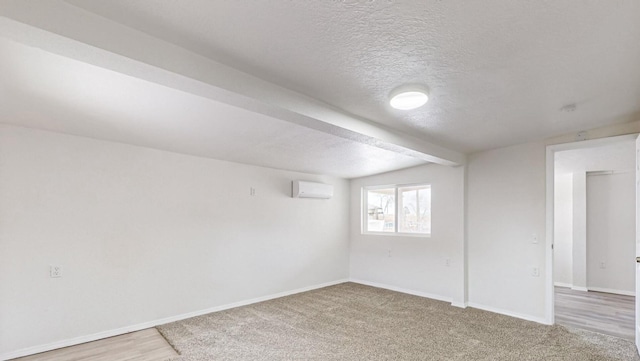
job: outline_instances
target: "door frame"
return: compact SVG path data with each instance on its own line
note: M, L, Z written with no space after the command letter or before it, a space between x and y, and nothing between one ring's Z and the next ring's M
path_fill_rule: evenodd
M545 308L545 323L551 325L555 323L554 284L553 271L554 217L554 179L555 153L561 151L589 148L611 144L622 141L631 141L637 138L639 133L628 134L566 143L550 145L546 146L546 219L545 264L545 289L546 293Z

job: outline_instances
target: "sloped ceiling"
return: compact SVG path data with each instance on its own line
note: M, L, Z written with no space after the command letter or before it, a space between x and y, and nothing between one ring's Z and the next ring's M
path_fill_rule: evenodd
M640 2L601 2L565 1L542 2L489 0L481 2L407 1L190 1L7 0L0 5L0 32L3 55L0 65L8 77L0 83L3 99L0 122L28 126L250 164L351 178L432 162L447 165L463 164L467 153L640 119ZM403 113L387 106L389 91L404 83L419 83L429 86L431 100L423 108Z
M142 80L0 38L0 71L4 75L0 89L0 118L12 124L94 138L249 164L350 178L423 164L423 160L339 137L274 118Z

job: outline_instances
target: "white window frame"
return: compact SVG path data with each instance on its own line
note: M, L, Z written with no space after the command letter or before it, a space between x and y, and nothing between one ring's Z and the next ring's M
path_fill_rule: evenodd
M400 232L398 231L399 223L399 215L398 206L399 202L398 195L398 189L401 188L410 187L429 186L432 196L433 194L433 186L429 183L413 183L409 184L395 184L387 185L365 186L361 188L361 234L366 235L398 236L409 237L430 238L432 233L432 221L430 225L430 233L418 233ZM368 190L387 189L389 188L394 188L395 195L394 196L394 205L395 209L394 216L394 232L388 232L368 231ZM431 210L432 199L430 201L429 207Z

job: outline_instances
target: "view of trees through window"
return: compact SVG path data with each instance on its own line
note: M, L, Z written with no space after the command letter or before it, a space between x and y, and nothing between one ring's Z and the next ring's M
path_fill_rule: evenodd
M405 233L430 233L431 217L431 187L422 185L424 186L406 187L398 188L399 204L399 217L398 232Z
M390 188L386 189L369 190L367 193L368 213L368 226L367 230L371 232L395 232L395 188Z
M430 185L412 185L410 186L402 186L372 189L367 189L364 194L366 203L367 217L364 232L416 233L415 234L431 234L431 189Z

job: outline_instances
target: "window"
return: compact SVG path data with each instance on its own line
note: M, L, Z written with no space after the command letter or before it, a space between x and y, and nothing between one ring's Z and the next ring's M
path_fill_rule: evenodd
M431 185L421 184L423 185L404 185L380 187L371 187L363 188L363 233L430 235L431 231Z

